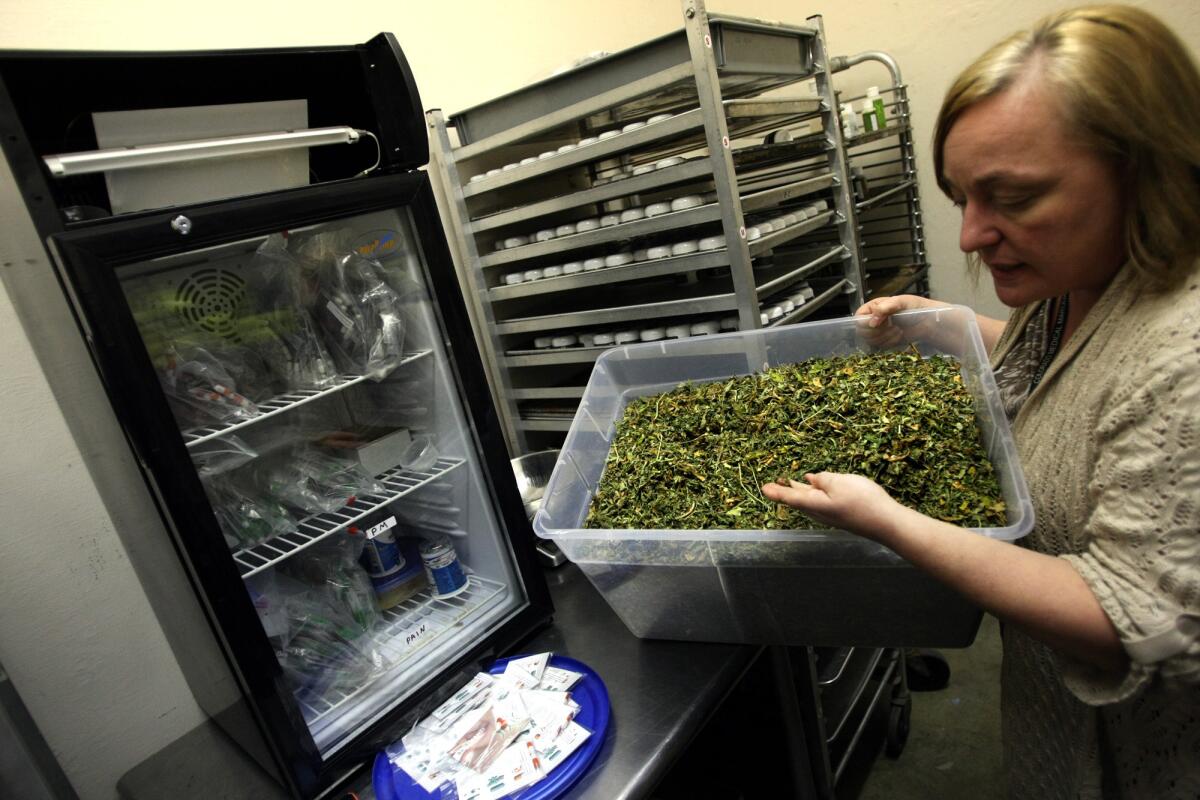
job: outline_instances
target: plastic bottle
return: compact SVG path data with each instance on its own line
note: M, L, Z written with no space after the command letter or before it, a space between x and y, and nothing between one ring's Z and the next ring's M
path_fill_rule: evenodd
M365 531L365 544L360 559L368 574L372 576L381 576L405 565L405 560L401 554L395 536L396 517L392 515L387 518L367 527ZM352 534L364 532L352 525L349 530Z
M875 119L875 130L884 130L887 126L886 113L884 103L879 93L878 87L872 86L867 89L867 98L873 106Z
M848 139L856 137L859 133L859 126L857 117L853 111L851 103L843 103L841 106L841 112L843 131L844 137Z
M864 133L870 133L876 130L875 123L875 109L872 103L869 99L864 99L861 106L862 114L862 124Z
M447 537L439 535L421 541L418 549L428 583L433 588L435 597L443 598L453 596L462 592L467 586L467 579L453 547Z
M374 592L374 599L382 611L391 608L415 594L426 585L427 581L414 542L395 538L395 516L366 528L367 544L360 558ZM359 530L351 527L352 532Z

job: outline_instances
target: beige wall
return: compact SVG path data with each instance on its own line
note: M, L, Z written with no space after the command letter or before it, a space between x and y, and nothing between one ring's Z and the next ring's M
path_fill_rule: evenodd
M5 527L0 545L0 656L82 797L113 798L115 780L141 758L200 719L112 529L114 513L104 507L55 402L7 295L0 289L0 443L0 509ZM359 0L348 4L209 0L203 4L154 1L0 0L0 48L145 49L229 48L359 42L384 29L396 33L414 69L425 106L454 111L519 86L591 51L619 49L679 26L678 0L539 0L431 2L427 0ZM939 97L956 71L998 36L1066 3L1013 0L901 3L890 0L800 4L781 0L711 0L710 10L793 21L822 12L831 49L836 55L881 48L897 57L910 88L935 296L1001 314L986 285L977 290L964 278L956 242L956 212L933 188L927 144ZM1162 16L1195 49L1200 47L1200 4L1192 0L1150 0L1139 4ZM885 83L882 67L856 67L855 83ZM13 242L4 241L0 253L14 253Z

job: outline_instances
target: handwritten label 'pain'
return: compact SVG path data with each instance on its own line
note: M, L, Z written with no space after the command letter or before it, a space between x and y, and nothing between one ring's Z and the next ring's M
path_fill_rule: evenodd
M405 634L405 646L411 646L418 642L424 637L428 630L427 624L423 623L422 624Z

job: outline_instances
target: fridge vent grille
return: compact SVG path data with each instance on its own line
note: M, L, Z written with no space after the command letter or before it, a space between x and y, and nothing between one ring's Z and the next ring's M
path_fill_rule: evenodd
M208 268L199 270L187 276L179 285L176 294L177 306L180 314L188 324L205 332L215 334L235 343L240 341L237 321L246 297L246 282L241 276L229 270L217 268Z

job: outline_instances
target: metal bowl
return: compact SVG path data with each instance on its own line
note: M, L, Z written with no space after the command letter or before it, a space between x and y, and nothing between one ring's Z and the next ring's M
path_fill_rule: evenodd
M556 449L551 449L527 454L511 460L512 466L527 516L532 520L540 506L544 491L553 471L560 451Z

